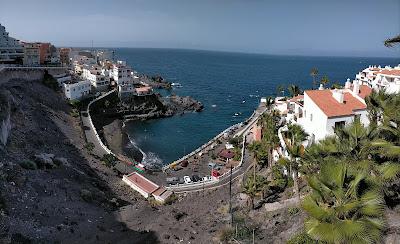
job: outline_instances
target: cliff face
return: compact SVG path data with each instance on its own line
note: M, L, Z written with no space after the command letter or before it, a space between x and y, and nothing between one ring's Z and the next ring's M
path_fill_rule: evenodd
M10 92L3 89L0 93L0 147L3 148L6 146L7 142L11 129L11 109L13 98Z

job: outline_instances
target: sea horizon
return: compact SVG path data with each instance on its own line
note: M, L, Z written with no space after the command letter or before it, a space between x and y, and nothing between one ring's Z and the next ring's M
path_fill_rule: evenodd
M300 54L292 53L294 54L282 53L255 52L240 51L228 50L207 49L187 48L165 47L133 47L125 46L127 47L121 46L116 47L96 46L91 47L77 46L64 46L67 48L72 48L90 50L98 50L104 49L108 50L119 49L138 49L161 50L185 51L211 52L224 53L247 55L251 55L274 56L278 56L301 57L326 57L349 58L381 58L396 59L400 59L400 49L397 56L393 55L394 56L380 56L368 55L364 56L354 55L345 55L337 54L339 55L329 54ZM321 52L324 53L324 51Z

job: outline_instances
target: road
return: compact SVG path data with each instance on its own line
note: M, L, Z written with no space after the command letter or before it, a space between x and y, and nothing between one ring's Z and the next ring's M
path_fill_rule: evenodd
M215 189L229 184L230 178L230 174L226 174L214 183L203 184L183 185L176 187L169 188L176 193L184 193L202 191L208 189ZM235 171L232 175L232 180L235 180L244 175L248 170L252 166L253 160L249 155L248 150L245 150L244 153L242 166ZM258 120L263 113L267 111L267 108L260 106L255 112L254 116L248 124L240 131L236 135L236 136L248 134L252 127Z
M230 175L228 174L227 173L226 177L221 178L217 181L214 182L216 183L190 185L192 186L188 187L181 187L177 189L171 189L175 193L180 194L185 193L196 192L206 190L216 189L225 186L229 184L230 179ZM251 157L248 156L248 154L244 154L246 155L242 165L237 171L233 172L232 177L232 181L234 181L238 179L245 174L252 165L252 161Z
M92 122L91 123L91 118L89 113L91 104L105 97L114 92L115 92L115 89L114 89L100 96L89 103L86 111L81 111L81 119L82 123L85 133L86 138L88 143L92 143L94 146L92 153L100 157L104 157L104 154L108 154L111 152L103 143L97 134L96 130Z

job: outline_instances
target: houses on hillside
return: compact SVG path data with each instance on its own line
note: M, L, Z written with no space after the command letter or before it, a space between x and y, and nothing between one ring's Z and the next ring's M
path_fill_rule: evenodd
M386 66L382 69L381 66L370 66L357 74L355 79L359 81L363 84L367 85L372 88L376 90L384 90L389 93L400 93L400 65L399 65L395 67Z
M382 90L388 93L400 93L400 65L393 68L389 66L382 68L379 66L370 66L357 74L355 78L352 82L348 78L343 88L337 89L325 89L321 86L318 90L307 90L302 94L289 99L282 97L275 98L274 109L279 111L284 121L288 124L297 124L301 126L308 135L308 139L302 144L306 146L319 141L328 136L334 135L335 129L351 124L356 118L365 126L369 125L369 120L367 106L365 100L366 97L371 94L373 90ZM285 145L281 145L275 152L285 156ZM285 144L285 140L281 140L281 144ZM283 127L279 133L285 130Z

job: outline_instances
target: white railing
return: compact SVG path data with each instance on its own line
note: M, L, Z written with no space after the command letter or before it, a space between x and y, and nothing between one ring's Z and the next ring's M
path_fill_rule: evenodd
M114 89L104 94L93 100L88 104L87 109L88 118L91 129L94 133L101 147L109 154L116 156L113 152L104 145L99 135L98 134L96 129L92 121L90 114L90 106L95 102L116 91L116 89Z
M200 152L213 143L221 137L230 130L239 125L241 123L239 123L231 126L226 129L210 140L206 143L199 147L195 150L188 154L173 162L172 163L165 166L161 169L164 171L171 167L173 165L177 165L183 161L196 154Z

